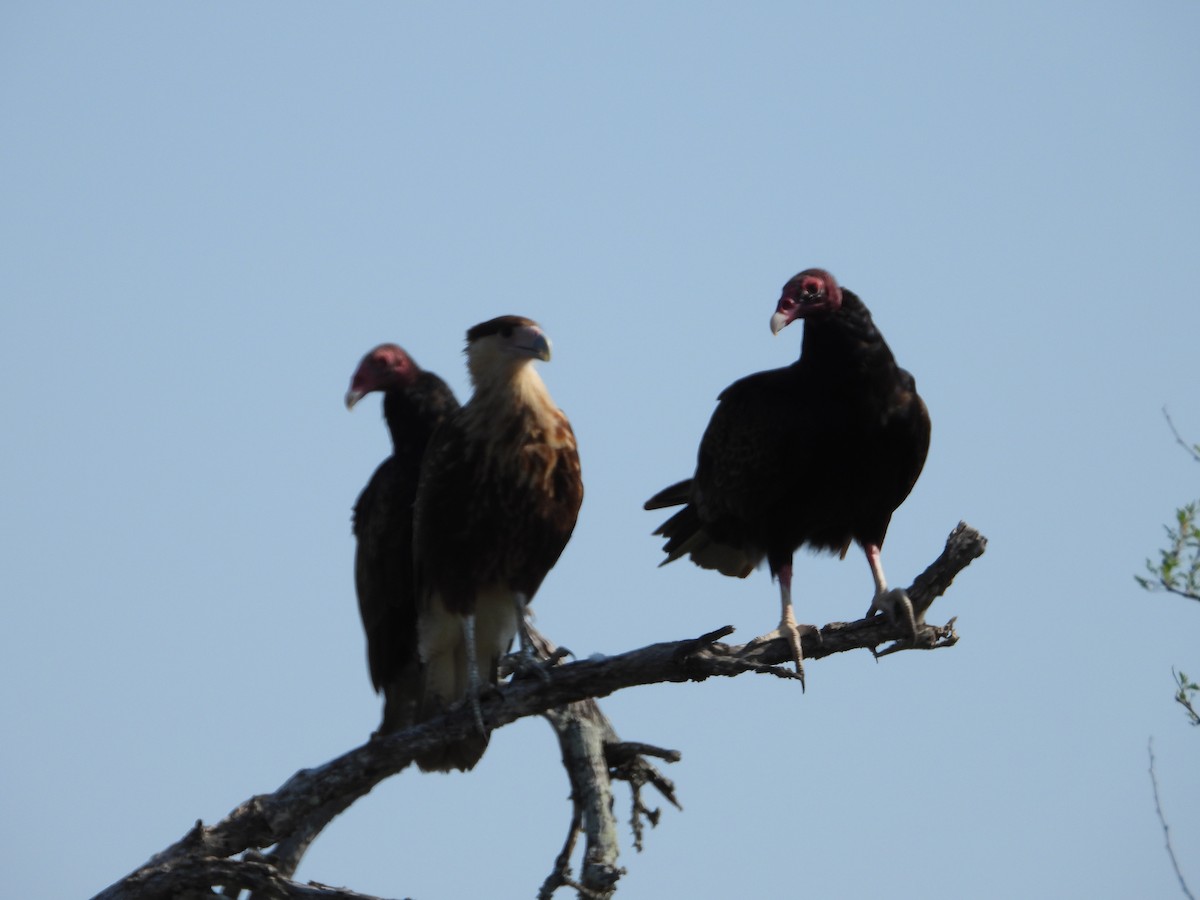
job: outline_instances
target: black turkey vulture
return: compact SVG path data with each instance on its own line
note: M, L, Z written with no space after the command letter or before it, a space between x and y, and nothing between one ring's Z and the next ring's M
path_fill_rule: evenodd
M467 333L467 363L474 389L473 398L438 427L426 452L416 499L414 548L419 616L419 651L423 669L419 716L423 720L465 697L474 709L479 733L417 759L424 771L470 770L488 744L478 709L483 682L496 682L498 664L518 632L527 661L532 654L525 629L525 608L564 549L572 533L583 496L579 459L571 425L551 398L532 361L550 359L550 343L536 323L518 316L503 316L472 327Z
M353 530L356 538L355 581L361 617L366 635L369 670L375 689L384 694L384 711L379 734L404 728L413 723L418 698L417 616L412 557L413 509L422 458L429 439L437 425L460 406L449 387L435 374L422 370L400 346L384 343L367 353L355 372L344 402L349 410L368 392L383 391L383 410L394 452L378 466L353 508Z
M744 578L765 558L781 589L782 615L779 628L758 640L787 637L802 678L801 629L815 632L814 626L798 626L791 607L792 554L801 546L844 554L852 540L863 546L875 581L875 596L867 613L904 611L913 629L911 605L901 591L889 595L879 555L893 513L909 494L923 467L929 446L930 419L910 373L900 368L862 301L822 269L807 269L786 282L770 324L776 334L797 318L806 320L800 358L788 367L752 374L724 389L701 442L695 476L664 489L644 504L647 510L684 505L654 533L666 537L666 563L688 554L697 565Z

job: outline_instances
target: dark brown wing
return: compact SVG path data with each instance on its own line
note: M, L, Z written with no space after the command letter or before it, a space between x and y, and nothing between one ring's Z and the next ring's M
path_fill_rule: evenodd
M692 498L701 519L718 540L738 541L746 538L745 531L756 520L774 517L779 506L786 505L789 490L797 480L794 473L809 469L804 406L796 402L796 373L791 367L759 373L737 381L724 390L700 444Z
M892 514L908 496L922 471L930 445L931 425L927 408L916 390L915 381L907 371L896 367L887 380L888 399L880 417L880 426L869 439L861 442L855 463L859 473L859 485L852 496L862 509L854 530L854 538L863 544L870 543L882 546Z
M533 484L534 490L529 493L528 507L514 521L508 549L511 559L511 583L531 601L549 571L557 562L572 535L583 498L581 468L574 433L564 414L556 410L551 434L542 435L535 429L523 449L523 477Z
M461 411L443 422L431 437L423 462L414 513L413 553L421 670L417 715L423 722L467 693L465 642L460 616L474 613L477 603L473 538L477 504L486 502L479 494L481 450L466 439ZM489 738L472 732L464 738L418 757L417 761L422 771L471 770L485 752ZM495 680L494 664L489 660L480 662L480 676L488 682Z
M471 520L485 504L474 502L481 488L482 448L466 440L459 415L442 423L430 440L423 463L416 507L413 552L415 559L415 580L418 602L423 612L435 594L440 595L448 611L469 612L474 606L475 556L470 545L478 523Z
M376 470L354 507L353 529L357 542L355 558L355 579L360 612L367 638L369 667L373 685L378 691L402 666L401 653L394 652L389 640L392 635L415 633L415 610L412 605L411 505L415 495L415 487L397 469L396 459L389 457Z
M536 427L519 444L489 443L470 439L459 416L444 423L430 443L418 498L415 552L418 561L418 592L425 600L439 594L448 612L461 615L472 611L477 587L498 583L509 585L531 599L569 541L582 500L583 491L578 454L570 424L559 412L558 448L550 445Z
M412 722L417 698L416 612L412 557L412 502L415 495L415 479L402 472L396 458L389 458L380 465L359 498L354 510L354 533L357 539L355 559L355 582L359 608L367 643L368 664L373 686L385 695L384 732L404 727Z
M683 487L688 486L687 505L655 532L666 536L667 563L688 553L696 564L738 577L746 577L768 552L778 521L786 516L789 495L795 494L798 470L804 470L803 445L797 446L795 435L803 433L802 410L795 408L793 395L797 376L794 367L753 374L734 383L723 391L700 444L695 477L659 492L647 505L647 509L679 502Z

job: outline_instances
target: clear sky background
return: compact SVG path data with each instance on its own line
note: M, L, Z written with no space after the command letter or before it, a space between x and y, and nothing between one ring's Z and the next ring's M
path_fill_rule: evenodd
M775 627L779 595L764 571L738 582L681 562L664 569L644 498L693 470L696 446L721 388L739 376L794 360L802 328L771 337L767 322L784 280L807 266L825 266L866 300L901 363L913 371L933 417L932 449L921 481L894 519L883 560L893 583L909 583L963 518L990 538L989 550L932 609L931 621L957 616L962 639L954 649L873 659L865 652L812 663L807 687L759 677L629 690L603 703L623 737L681 749L673 777L686 811L668 809L638 856L623 824L621 898L808 894L857 898L1178 897L1152 802L1146 743L1153 735L1163 802L1187 876L1200 889L1200 738L1171 699L1171 666L1200 671L1200 607L1133 584L1175 507L1197 495L1197 468L1175 444L1160 411L1167 404L1185 436L1200 441L1196 364L1200 270L1200 6L1193 2L929 3L6 3L0 11L0 526L0 711L0 850L6 893L25 898L90 896L187 831L362 742L378 721L353 594L349 508L389 445L375 398L346 413L341 398L363 352L393 340L467 396L461 342L470 324L510 311L538 319L555 344L544 378L578 434L588 491L575 537L534 603L541 629L579 654L611 653L733 624L742 640ZM568 821L567 785L550 728L535 719L500 730L476 772L443 776L405 772L360 801L317 840L297 876L393 897L531 897L549 870ZM870 601L870 572L857 550L847 558L798 556L796 586L801 621L856 619Z

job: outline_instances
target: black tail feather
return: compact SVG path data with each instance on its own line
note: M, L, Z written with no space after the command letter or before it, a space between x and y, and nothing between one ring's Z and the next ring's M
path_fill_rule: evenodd
M644 504L644 510L653 510L681 505L689 502L692 486L692 479L685 479L659 491Z

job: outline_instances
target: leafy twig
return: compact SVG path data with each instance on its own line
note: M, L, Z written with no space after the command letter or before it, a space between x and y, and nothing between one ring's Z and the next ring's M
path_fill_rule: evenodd
M1191 701L1191 696L1200 691L1200 685L1193 682L1182 671L1177 672L1172 668L1172 673L1176 681L1177 691L1174 699L1186 709L1190 723L1194 726L1200 726L1200 715L1194 707Z
M1150 577L1134 576L1140 587L1149 591L1164 591L1200 602L1200 501L1195 501L1177 509L1175 527L1165 526L1169 546L1159 551L1161 556L1157 562L1147 560L1145 565Z

